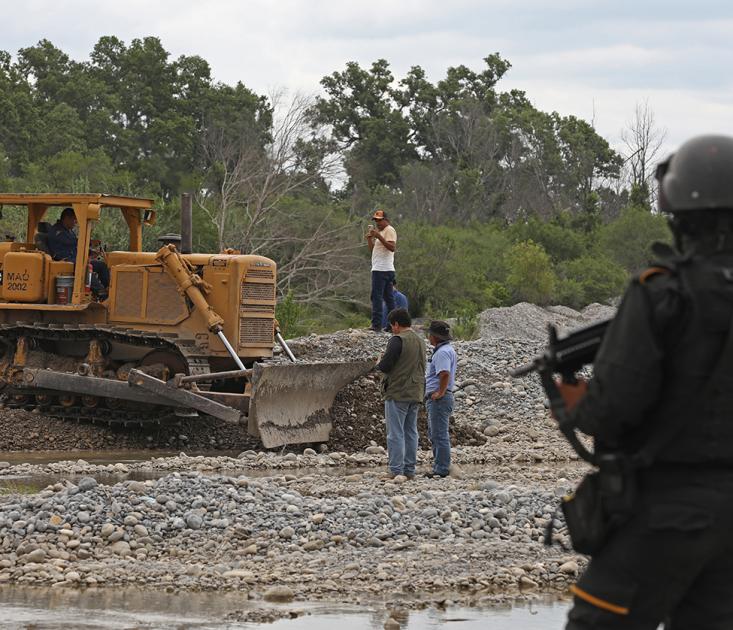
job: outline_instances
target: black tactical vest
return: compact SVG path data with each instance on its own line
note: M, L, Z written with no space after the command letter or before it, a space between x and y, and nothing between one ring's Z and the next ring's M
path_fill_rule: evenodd
M711 258L696 258L673 265L671 282L683 296L684 312L676 314L674 321L661 323L665 330L659 335L665 357L663 363L664 375L661 395L658 403L650 412L650 422L644 424L654 431L664 424L672 422L680 428L674 432L675 436L668 444L660 449L655 459L658 463L733 464L733 338L727 339L733 322L733 254ZM650 285L650 293L653 299L654 288Z

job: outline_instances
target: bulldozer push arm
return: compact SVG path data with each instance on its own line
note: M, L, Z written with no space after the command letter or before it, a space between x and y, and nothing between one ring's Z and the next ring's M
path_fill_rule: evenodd
M241 411L205 397L195 392L173 386L161 380L135 369L131 370L127 382L104 378L98 378L90 375L71 374L42 369L24 368L22 375L23 383L29 387L52 390L59 390L78 394L113 398L155 405L163 403L170 407L190 408L237 425L241 419Z
M554 374L559 374L564 383L577 383L576 372L585 366L592 364L609 325L612 320L608 319L589 326L577 329L561 337L558 336L556 326L549 325L549 342L546 350L532 361L511 371L511 375L515 378L525 376L536 371L548 397L550 408L559 425L560 430L580 457L591 464L596 464L596 456L583 445L569 421L565 405L554 379Z
M176 283L180 292L186 295L197 309L205 316L208 329L217 335L240 370L245 370L245 367L224 334L223 329L224 320L211 306L206 299L205 295L209 293L211 288L194 270L190 264L180 254L176 249L175 245L169 244L159 250L156 257ZM275 337L292 363L296 361L294 356L281 334L279 326L275 319Z
M244 365L223 333L224 320L211 306L204 295L209 293L211 288L195 271L191 265L183 258L173 245L169 244L161 248L158 252L156 258L176 283L180 292L188 297L198 311L205 316L207 329L217 335L240 370L245 370Z

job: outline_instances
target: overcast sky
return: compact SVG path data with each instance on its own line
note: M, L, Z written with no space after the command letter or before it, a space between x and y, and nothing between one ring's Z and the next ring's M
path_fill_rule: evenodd
M0 48L12 53L46 38L77 60L85 60L101 35L114 35L126 41L150 35L158 36L171 55L200 55L210 63L215 79L231 84L240 81L260 94L279 87L308 92L318 92L320 78L355 60L364 66L379 58L388 59L398 79L411 65L421 65L434 81L443 77L446 67L463 64L480 71L484 56L497 51L513 65L499 89L521 88L539 109L577 115L591 122L617 148L621 129L632 118L636 103L648 102L660 127L667 128L669 150L694 134L713 132L733 134L733 2L703 0L695 2L660 1L526 0L120 0L1 0L3 22Z

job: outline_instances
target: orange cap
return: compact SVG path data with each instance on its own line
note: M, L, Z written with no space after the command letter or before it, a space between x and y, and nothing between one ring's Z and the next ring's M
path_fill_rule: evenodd
M372 218L374 220L380 220L387 219L387 217L383 210L376 210L373 215Z

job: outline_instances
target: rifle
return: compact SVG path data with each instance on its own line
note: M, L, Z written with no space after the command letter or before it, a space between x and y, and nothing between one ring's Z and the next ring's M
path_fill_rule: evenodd
M531 362L512 371L511 375L518 378L536 371L548 397L551 410L558 423L560 430L580 457L599 470L587 475L572 495L563 498L561 505L574 550L591 555L601 549L613 529L626 520L632 509L636 491L635 470L630 459L623 452L591 452L582 444L570 419L553 375L558 373L564 383L577 383L576 372L593 362L612 319L608 319L573 331L560 338L555 327L549 325L549 344L544 353L538 356ZM555 522L554 516L548 523L545 533L545 546L551 546Z
M592 364L611 320L607 319L592 325L577 329L559 338L555 325L549 325L549 343L545 352L538 356L534 360L511 371L513 378L522 377L533 372L537 372L541 383L548 397L550 408L559 425L560 429L579 456L593 465L597 465L595 453L591 453L580 441L569 421L564 402L554 380L554 374L560 374L562 381L566 383L577 383L576 372L586 365Z

